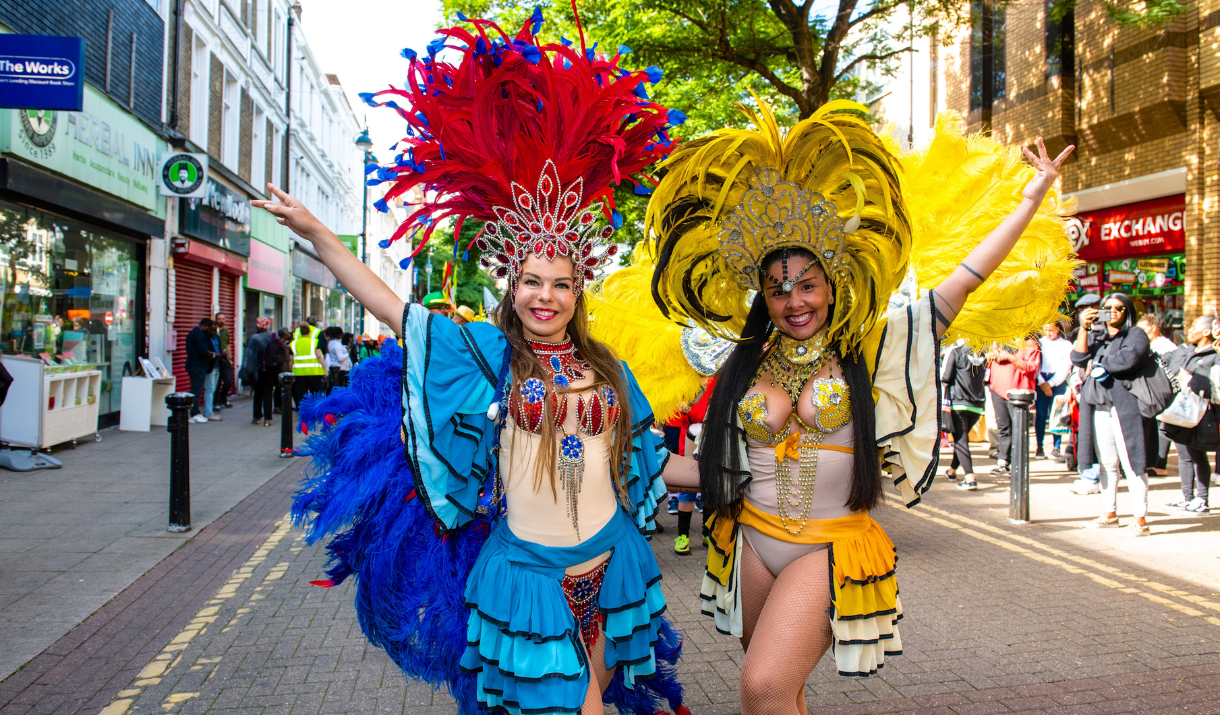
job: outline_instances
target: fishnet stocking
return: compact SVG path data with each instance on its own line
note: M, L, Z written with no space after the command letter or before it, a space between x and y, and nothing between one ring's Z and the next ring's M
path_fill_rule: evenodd
M587 652L591 676L586 698L581 709L581 715L603 715L602 694L610 684L615 672L605 668L604 650L605 646L605 635L603 631L599 636L598 640L591 653Z
M746 650L741 676L742 715L807 715L803 689L807 678L831 645L829 618L831 596L828 567L828 550L823 549L800 558L788 565L777 577L773 577L750 547L748 541L743 544L741 581L743 618L743 646ZM751 650L749 644L756 636L759 643Z

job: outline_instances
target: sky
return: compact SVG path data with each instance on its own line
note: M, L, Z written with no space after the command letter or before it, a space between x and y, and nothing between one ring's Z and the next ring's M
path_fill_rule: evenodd
M392 85L403 85L408 62L399 53L405 47L421 49L431 40L441 18L439 0L301 0L303 10L301 27L323 71L339 77L359 121L363 124L366 117L374 145L373 152L383 162L390 158L389 147L404 136L404 123L392 109L367 107L358 97L358 93L378 91Z

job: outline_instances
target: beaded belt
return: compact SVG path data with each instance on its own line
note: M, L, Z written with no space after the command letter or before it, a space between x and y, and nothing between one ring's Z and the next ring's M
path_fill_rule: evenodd
M597 600L609 562L609 558L590 571L579 575L565 575L562 582L562 587L570 609L578 624L582 641L591 653L597 642L603 615L598 608Z

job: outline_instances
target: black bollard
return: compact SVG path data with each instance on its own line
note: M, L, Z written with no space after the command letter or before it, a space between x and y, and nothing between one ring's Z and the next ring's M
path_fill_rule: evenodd
M1030 524L1029 481L1029 443L1030 409L1034 401L1034 392L1030 390L1010 390L1007 394L1012 417L1012 463L1010 473L1010 511L1008 522L1012 524Z
M191 530L189 458L189 413L196 397L190 392L177 392L166 396L166 405L172 412L166 429L172 434L171 445L170 485L168 531L173 532L183 532Z
M281 409L282 413L280 457L285 458L293 457L293 431L295 427L296 419L293 410L293 389L294 375L290 372L282 372L279 376L279 383L281 395Z

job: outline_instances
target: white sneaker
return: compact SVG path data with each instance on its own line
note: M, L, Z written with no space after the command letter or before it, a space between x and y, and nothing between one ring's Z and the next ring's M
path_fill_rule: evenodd
M1178 510L1182 510L1186 508L1189 502L1181 497L1179 497L1165 504L1165 509Z
M188 421L198 424L204 424L208 422L208 419L201 414L197 414Z
M1195 514L1209 514L1210 512L1207 502L1200 497L1196 497L1181 508L1182 511Z
M1098 482L1092 482L1084 480L1078 480L1071 485L1070 491L1075 494L1084 495L1099 494L1101 490Z

